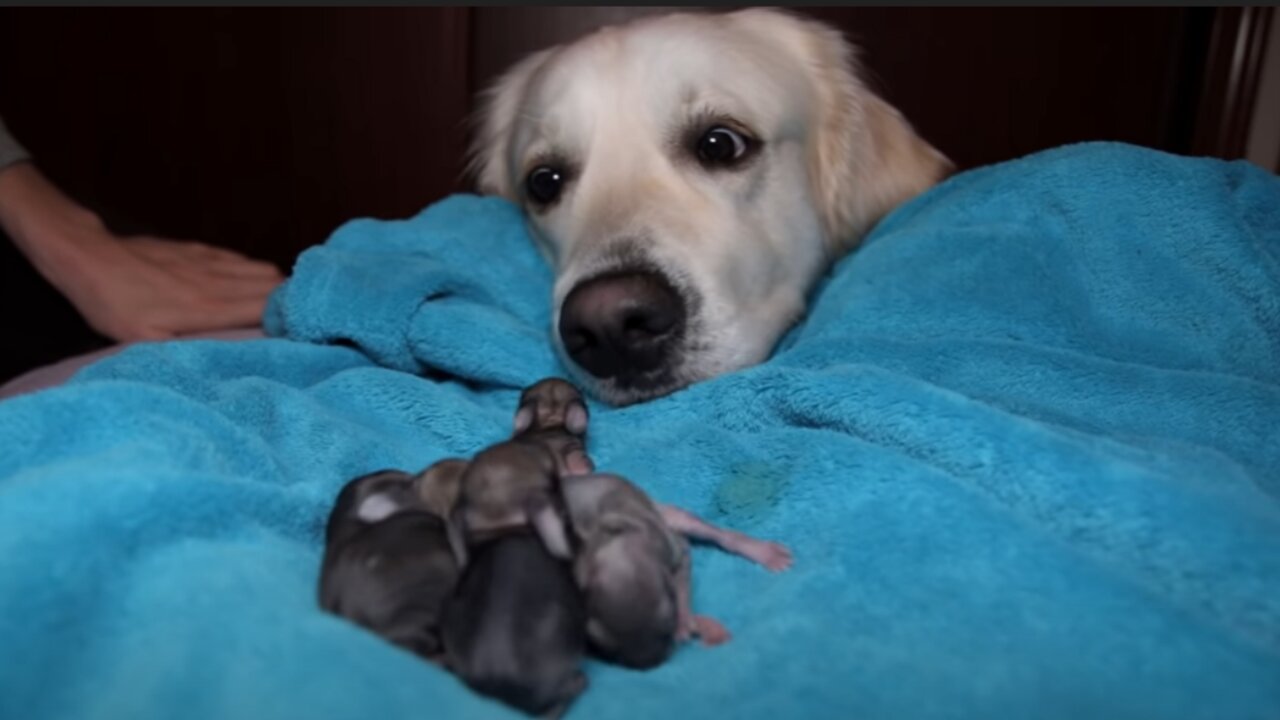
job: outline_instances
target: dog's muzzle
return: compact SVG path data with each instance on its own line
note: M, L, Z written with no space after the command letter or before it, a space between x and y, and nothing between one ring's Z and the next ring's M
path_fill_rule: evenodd
M595 378L612 381L618 388L639 388L664 382L676 349L684 335L688 310L681 295L663 274L648 269L626 269L609 272L581 282L567 294L561 308L558 331L567 354L580 367Z

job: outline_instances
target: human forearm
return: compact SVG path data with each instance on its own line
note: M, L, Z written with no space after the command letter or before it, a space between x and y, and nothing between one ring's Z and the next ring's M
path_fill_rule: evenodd
M31 162L20 160L0 167L0 226L41 274L71 302L94 329L117 340L160 339L188 333L257 324L269 293L282 279L275 266L223 249L192 242L150 237L118 237L111 233L98 216L60 191ZM8 137L0 122L0 135Z
M69 198L50 182L32 163L23 161L0 169L0 225L21 251L51 283L65 291L65 284L73 281L80 268L92 262L94 257L112 240L98 217Z

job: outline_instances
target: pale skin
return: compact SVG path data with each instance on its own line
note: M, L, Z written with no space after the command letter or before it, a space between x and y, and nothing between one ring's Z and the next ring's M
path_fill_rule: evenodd
M692 513L671 505L655 504L664 522L674 531L688 538L711 543L726 551L747 558L776 573L791 568L793 557L787 548L780 544L751 537L743 533L711 525ZM677 639L683 641L697 635L706 645L719 645L730 640L730 632L713 617L693 614L691 599L691 559L686 551L677 575L677 602L679 613Z
M588 422L587 412L579 391L571 384L561 379L547 378L525 389L515 419L515 436L531 432L562 432L574 436L585 436ZM744 557L774 572L786 570L792 565L793 557L786 547L778 543L761 540L740 532L712 525L696 515L679 507L654 503L666 527L687 538L713 544L728 552ZM718 645L730 640L730 633L720 622L709 616L695 614L692 609L691 588L691 559L686 549L676 574L676 587L678 620L677 640L686 641L696 636L706 645ZM566 462L565 472L570 475L591 473L595 466L583 450L577 450Z
M201 243L146 236L122 237L111 232L98 216L59 191L31 162L25 161L0 169L0 225L44 278L66 297L94 330L118 342L168 339L188 334L259 325L268 295L284 279L275 265Z

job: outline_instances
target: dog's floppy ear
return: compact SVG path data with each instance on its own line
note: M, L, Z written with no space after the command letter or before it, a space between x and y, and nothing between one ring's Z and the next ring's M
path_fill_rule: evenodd
M735 13L739 19L757 27L758 31L783 40L798 54L812 81L815 98L815 127L807 148L811 181L821 210L830 252L837 256L855 247L867 231L881 218L898 205L930 188L953 169L950 161L919 136L899 112L864 85L855 47L835 28L791 13L765 9L751 9Z
M831 248L837 255L856 247L873 225L897 206L929 189L952 171L953 165L947 158L918 136L904 117L884 100L864 90L858 111L850 111L847 99L844 109L832 108L811 150L812 176L818 189Z
M475 178L478 190L484 193L499 195L513 201L517 200L512 180L510 146L514 125L530 79L551 53L555 51L554 47L533 53L518 62L481 94L476 122L476 129L468 154L468 174Z

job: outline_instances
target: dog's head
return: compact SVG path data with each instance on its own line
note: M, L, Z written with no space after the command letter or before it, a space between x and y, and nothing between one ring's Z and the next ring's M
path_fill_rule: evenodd
M603 30L571 44L542 51L516 64L487 94L471 158L480 187L523 205L540 246L558 270L554 293L556 343L584 384L605 400L622 404L665 394L693 382L762 361L788 327L803 313L807 293L832 260L855 246L871 225L892 208L930 187L949 169L948 160L917 136L900 114L863 85L852 47L832 28L788 13L756 9L724 14L674 14Z

